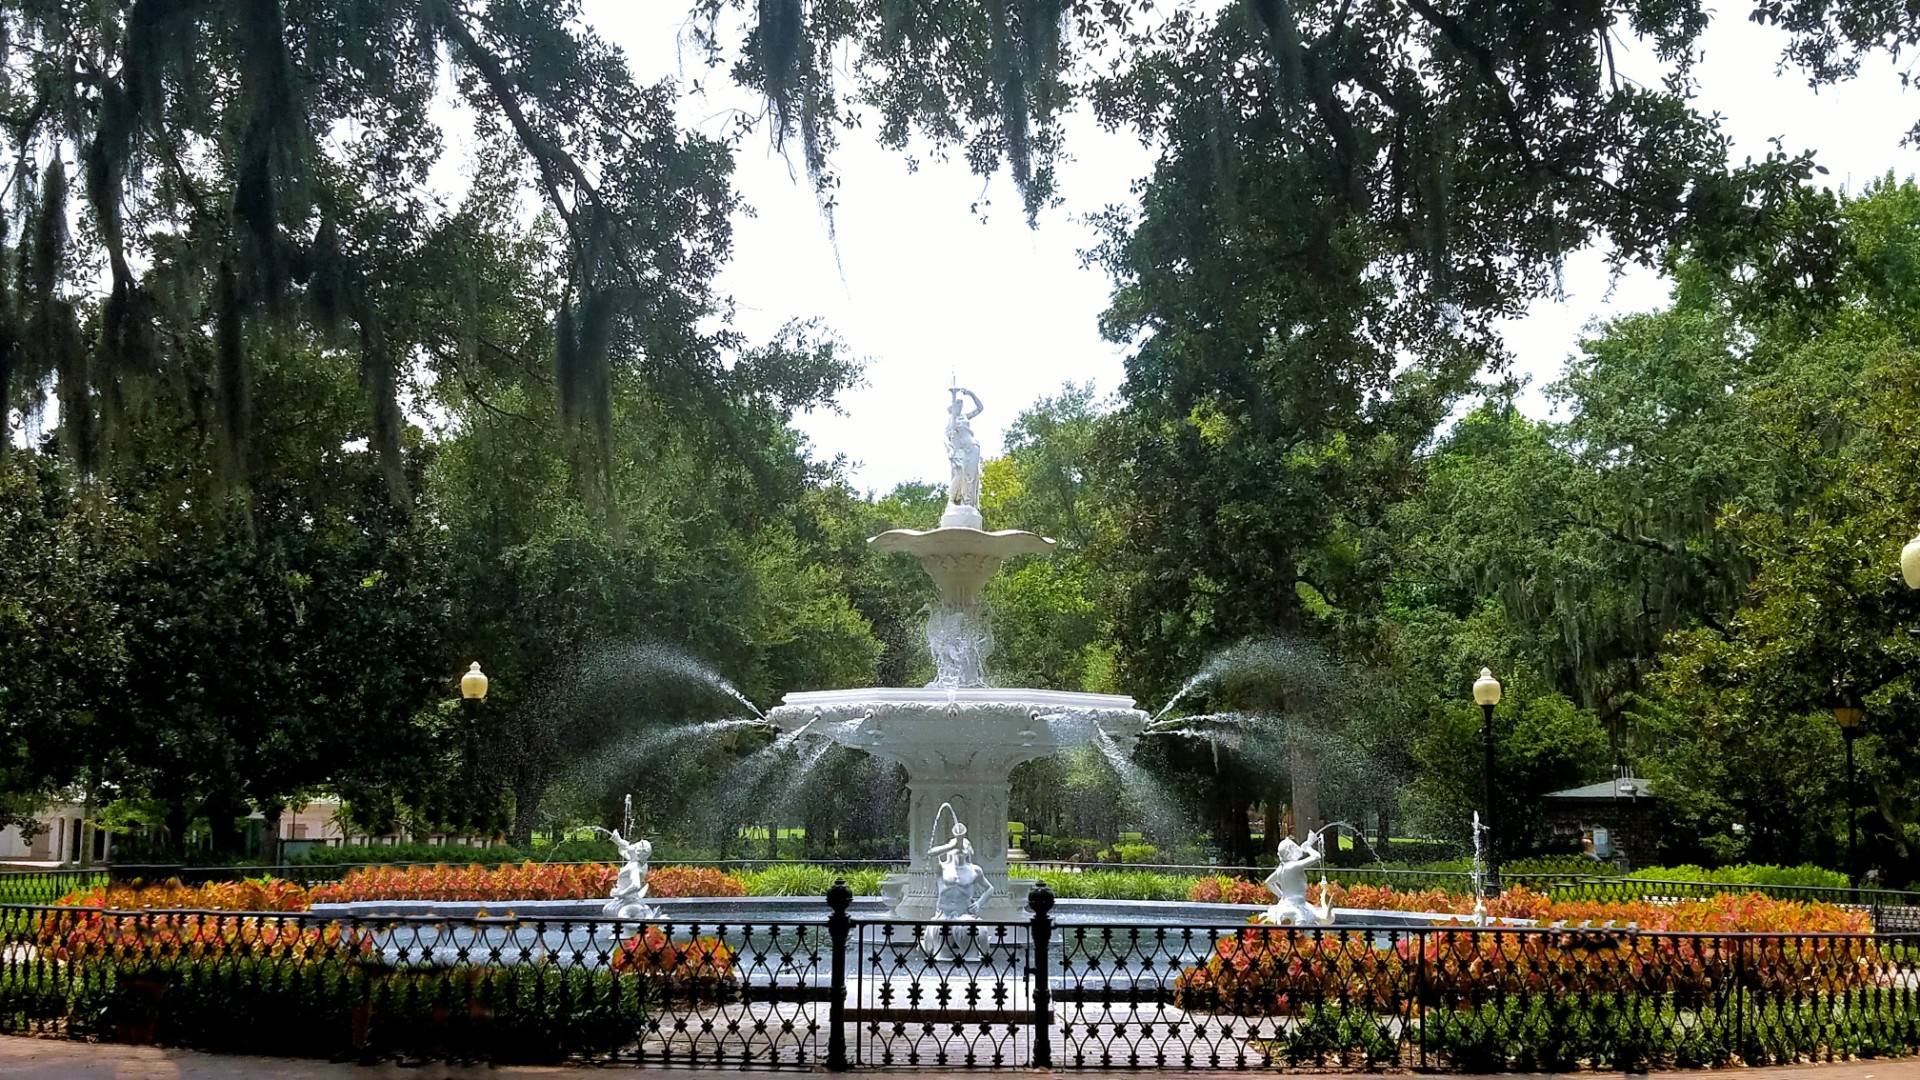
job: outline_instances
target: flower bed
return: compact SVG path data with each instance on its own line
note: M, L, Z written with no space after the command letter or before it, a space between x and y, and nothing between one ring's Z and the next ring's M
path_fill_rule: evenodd
M375 900L413 900L484 901L576 899L607 896L617 876L617 867L604 864L545 864L527 863L489 867L478 865L459 866L363 867L349 872L340 882L312 886L308 891L310 903L339 903Z
M77 890L59 898L55 904L111 910L176 909L191 910L293 912L306 910L309 905L309 891L298 883L268 878L185 886L177 878L154 884L134 885L105 885Z
M584 899L608 896L619 868L605 864L524 864L500 866L376 866L353 869L339 882L309 886L272 878L188 886L175 879L153 884L103 886L74 891L59 899L57 904L117 910L169 909L297 912L309 909L312 904L388 900L437 900L483 902ZM739 876L710 868L669 866L653 870L648 877L649 896L660 898L748 895L747 885Z
M1287 1015L1309 1004L1334 1000L1363 1005L1418 999L1429 1005L1462 1006L1481 996L1505 993L1585 994L1626 992L1668 994L1688 1003L1708 1000L1737 974L1743 985L1787 993L1832 993L1875 983L1879 950L1870 938L1823 936L1871 932L1865 913L1826 904L1774 900L1753 894L1667 904L1562 903L1514 888L1488 902L1489 915L1532 919L1551 929L1502 932L1440 929L1410 932L1382 948L1371 933L1253 928L1220 939L1208 960L1184 971L1176 982L1176 1003L1185 1008L1253 1015ZM1336 905L1403 911L1459 911L1442 895L1357 887L1335 892ZM1636 929L1700 935L1661 937L1623 931ZM1606 924L1615 930L1580 928Z

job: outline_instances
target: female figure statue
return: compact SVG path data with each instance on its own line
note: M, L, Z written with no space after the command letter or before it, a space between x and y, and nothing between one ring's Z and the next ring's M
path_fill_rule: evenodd
M955 816L948 841L929 848L927 854L938 861L939 877L935 899L935 923L923 927L920 933L920 947L930 958L944 960L956 959L955 946L960 956L971 955L981 945L969 934L957 934L938 923L977 919L981 905L995 890L973 858L974 851L964 824L954 815L950 804L943 804L935 819L936 836L940 812Z
M939 861L940 879L936 902L936 913L942 918L977 917L979 907L994 890L981 868L973 860L973 847L967 837L967 827L955 818L949 841L929 849L928 854Z
M957 386L950 389L949 417L945 434L950 467L949 504L978 507L981 470L981 450L970 426L970 420L980 414L983 405L971 390ZM971 410L966 409L970 400Z

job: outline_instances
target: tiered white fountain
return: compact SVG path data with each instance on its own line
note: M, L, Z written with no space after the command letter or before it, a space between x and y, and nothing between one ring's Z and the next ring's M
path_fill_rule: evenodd
M1148 719L1129 696L989 687L985 667L993 642L983 588L1005 560L1016 555L1049 553L1054 541L1019 530L986 531L979 507L981 454L969 422L982 408L972 391L953 388L945 433L951 470L948 504L935 530L893 530L869 539L875 552L910 552L934 581L938 595L929 615L926 637L938 675L924 688L888 688L790 693L768 718L786 731L810 731L903 765L909 775L910 868L886 879L881 888L894 917L911 920L935 919L940 866L928 849L939 843L936 817L944 803L970 828L974 860L996 888L977 909L979 919L1020 920L1032 881L1007 879L1009 773L1022 762L1108 738L1128 754Z

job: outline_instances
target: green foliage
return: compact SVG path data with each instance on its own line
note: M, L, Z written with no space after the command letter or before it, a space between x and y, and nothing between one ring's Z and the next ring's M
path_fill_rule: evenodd
M294 858L295 865L335 866L364 864L409 863L494 866L533 862L556 862L613 861L617 854L611 842L606 840L570 840L562 843L538 847L499 845L484 848L413 843L364 845L336 845L312 847Z
M1197 877L1146 871L1087 870L1076 872L1046 874L1044 879L1057 896L1088 899L1185 901Z
M137 959L89 961L82 977L62 980L12 964L0 978L0 1018L67 1022L73 1034L127 1042L141 1041L223 1052L335 1058L396 1056L469 1057L501 1062L555 1062L626 1045L656 1006L643 979L553 967L474 967L428 971L390 970L341 959L291 962L283 958L201 958L187 963Z
M1786 867L1762 864L1740 864L1709 869L1694 865L1660 866L1639 868L1628 873L1628 879L1688 882L1705 882L1735 885L1801 887L1844 889L1851 884L1846 873L1812 865Z
M879 895L881 879L891 871L881 868L848 868L798 864L758 868L737 873L751 896L824 897L836 880L843 880L857 897Z
M127 667L126 636L108 586L136 555L128 517L106 500L70 498L71 474L57 462L37 454L0 452L0 548L12 554L0 561L0 749L0 827L21 826L30 834L38 831L32 817L47 796L97 770L102 757L114 751L117 734L95 711L102 699L119 688Z
M1099 861L1142 864L1159 862L1161 858L1160 848L1150 843L1120 843L1099 853Z

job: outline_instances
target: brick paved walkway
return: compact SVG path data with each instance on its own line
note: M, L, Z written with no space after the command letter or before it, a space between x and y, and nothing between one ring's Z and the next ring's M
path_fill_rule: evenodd
M232 1080L261 1077L273 1080L529 1080L533 1078L609 1078L643 1071L650 1080L693 1080L714 1075L711 1070L623 1070L616 1067L534 1067L355 1065L292 1059L208 1054L192 1051L0 1036L0 1076L12 1080ZM1920 1080L1920 1060L1906 1060L1665 1074L1699 1080ZM1091 1080L1187 1080L1209 1074L1149 1073L1138 1072L1105 1074L1089 1072L1071 1074ZM872 1071L855 1074L873 1080L953 1080L963 1074L922 1071L888 1073ZM1032 1076L1023 1069L1007 1071ZM1588 1077L1620 1075L1596 1073Z

